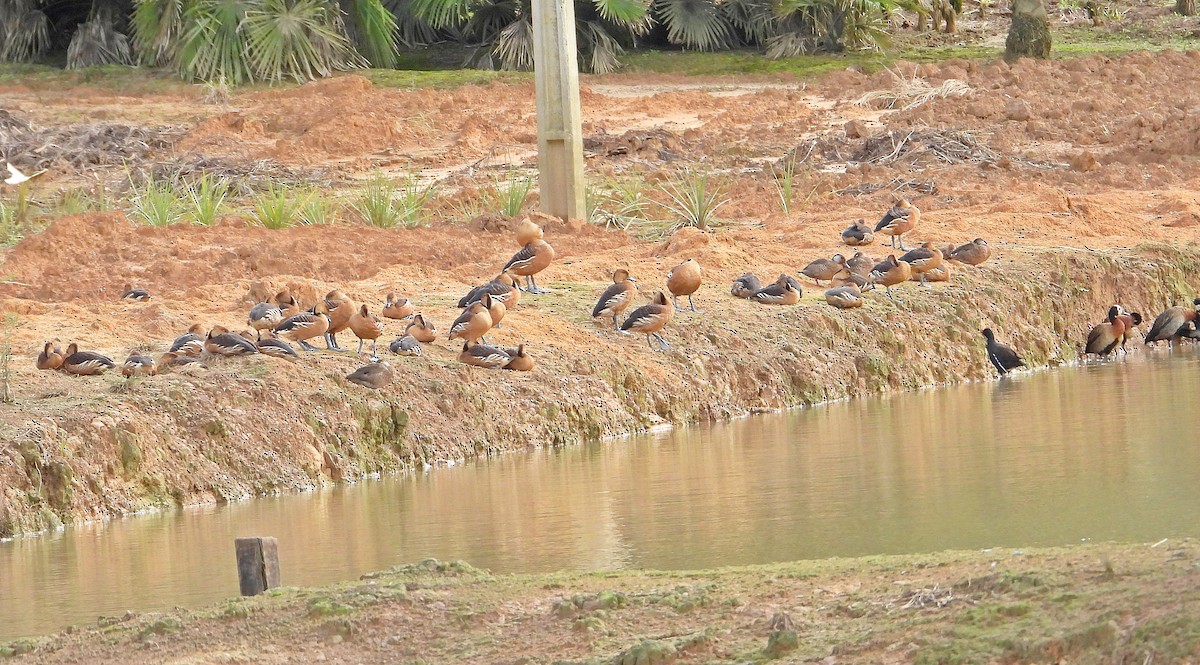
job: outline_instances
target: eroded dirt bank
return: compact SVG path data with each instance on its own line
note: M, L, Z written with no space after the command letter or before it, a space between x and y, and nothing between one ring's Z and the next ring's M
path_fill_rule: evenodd
M824 400L991 376L978 330L988 325L1036 366L1072 361L1087 331L1115 301L1148 316L1191 300L1200 284L1200 183L1194 115L1197 53L1163 53L1019 64L956 62L873 74L842 71L808 87L792 81L707 81L643 75L592 79L584 96L591 174L638 179L657 201L666 175L684 166L708 169L730 200L715 233L686 230L652 242L589 225L547 225L558 259L539 279L552 293L524 298L494 337L508 346L526 341L539 366L530 374L473 370L453 361L458 347L440 339L420 359L392 359L398 378L385 392L366 393L342 378L363 361L351 354L312 353L291 364L263 358L216 363L210 371L127 382L116 376L87 379L33 370L33 359L45 339L72 340L121 360L134 348L160 351L193 322L242 327L250 305L286 286L308 303L335 287L377 310L389 290L412 298L444 334L466 289L493 276L516 249L506 221L487 214L469 221L453 213L489 156L530 164L532 86L492 84L449 91L380 89L355 76L286 90L237 92L226 109L188 99L0 91L15 111L42 124L64 123L85 103L114 121L177 125L171 158L280 159L360 178L377 168L424 168L448 174L447 199L433 202L431 229L380 230L351 222L274 231L253 227L234 214L217 226L138 227L118 212L67 216L8 251L0 268L0 307L13 317L3 331L13 353L13 403L0 405L0 536L145 509L289 491L465 457L625 433L659 424L700 421ZM841 250L837 234L853 219L878 220L893 193L909 196L926 214L907 242L961 243L982 235L997 252L982 268L955 267L951 283L900 289L901 305L872 293L864 309L845 312L826 306L810 282L801 306L773 309L728 297L729 281L748 270L768 278ZM689 257L705 266L700 315L681 314L665 333L673 349L654 355L639 338L613 334L587 317L612 268L626 266L649 298L670 268ZM855 103L865 92L896 91L899 79L919 74L930 87L961 80L969 91L895 112ZM797 189L790 212L784 212L768 169L798 157ZM119 301L124 283L136 283L156 295L146 304ZM356 127L387 121L379 131L351 133L335 119ZM889 252L877 244L865 249L876 260ZM438 123L412 109L438 109Z
M1100 663L1195 662L1200 620L1193 608L1200 599L1197 543L1186 540L1144 545L1087 545L1074 548L954 553L800 562L709 571L493 576L461 563L423 562L368 575L355 582L316 589L283 588L252 599L232 599L207 609L101 618L96 626L81 626L50 637L0 644L0 655L18 654L17 663L252 663L319 662L656 664L723 663L848 663L1047 662Z

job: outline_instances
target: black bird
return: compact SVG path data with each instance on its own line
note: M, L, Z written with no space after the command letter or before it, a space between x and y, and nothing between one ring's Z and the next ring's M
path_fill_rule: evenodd
M1008 346L996 342L993 331L988 327L981 331L987 342L986 346L988 358L1002 377L1011 370L1025 365L1021 358Z

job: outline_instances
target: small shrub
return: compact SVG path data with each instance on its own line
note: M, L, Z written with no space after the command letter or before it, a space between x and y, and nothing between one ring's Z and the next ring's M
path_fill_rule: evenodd
M14 244L23 238L24 228L17 216L16 211L13 207L0 203L0 246L6 246Z
M203 226L213 226L218 220L228 192L226 183L222 180L217 179L208 174L204 174L196 181L187 185L187 198L191 208L191 215L194 222Z
M288 228L294 226L301 210L306 203L307 195L290 190L283 186L273 184L265 191L260 193L254 200L252 215L255 221L266 228L274 230Z
M507 184L498 190L500 210L506 217L515 217L521 214L524 205L533 187L533 179L528 176L518 177L514 171L509 176Z
M693 226L704 231L716 220L715 212L729 201L719 187L711 187L708 175L685 170L678 178L662 187L669 200L659 205L680 218L680 222L676 226Z
M314 189L309 191L304 204L300 211L300 222L307 225L323 225L332 223L336 221L338 204L336 200Z
M168 226L178 221L181 216L181 200L177 192L168 184L150 179L140 189L136 189L132 201L132 215L134 219L149 226L160 227Z
M437 186L422 184L416 174L409 174L398 188L389 178L380 173L375 175L366 185L358 198L351 206L363 221L378 228L410 227L418 225L423 219L425 206L432 198Z
M629 178L628 180L614 180L607 183L608 192L599 198L592 218L595 223L603 222L606 229L613 228L629 231L632 226L646 222L648 213L653 202L645 193L644 182Z

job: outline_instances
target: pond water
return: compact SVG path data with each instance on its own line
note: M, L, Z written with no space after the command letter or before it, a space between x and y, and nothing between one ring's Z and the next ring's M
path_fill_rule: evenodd
M241 535L277 536L285 585L311 585L353 579L362 573L429 557L460 559L495 572L638 568L682 569L831 557L962 549L1064 545L1086 540L1151 542L1168 537L1200 536L1200 441L1195 426L1200 396L1200 355L1156 352L1113 363L1025 374L1004 380L845 402L721 424L498 458L313 493L132 517L0 544L0 640L51 632L72 624L92 624L99 616L207 604L238 593L232 540Z

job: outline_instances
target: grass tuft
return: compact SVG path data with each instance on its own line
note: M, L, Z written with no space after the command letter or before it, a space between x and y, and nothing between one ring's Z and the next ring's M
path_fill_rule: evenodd
M411 227L419 225L424 219L425 207L432 198L436 190L436 185L422 183L415 173L410 173L399 187L390 179L378 172L366 185L351 207L364 222L378 228Z
M204 226L213 226L219 219L228 191L227 185L223 180L215 178L208 174L204 174L196 181L188 184L186 190L187 200L190 205L192 218L195 223Z
M267 229L277 230L294 226L305 203L306 195L297 192L281 185L271 184L268 189L260 193L254 200L252 214L253 219Z
M177 192L167 183L150 179L145 182L140 189L135 189L131 202L131 212L134 219L146 225L157 227L165 227L176 223L182 217L181 200Z
M719 186L712 186L708 175L686 169L678 177L661 188L668 198L667 202L658 204L681 219L675 226L692 226L702 231L707 230L716 220L716 211L729 201Z

